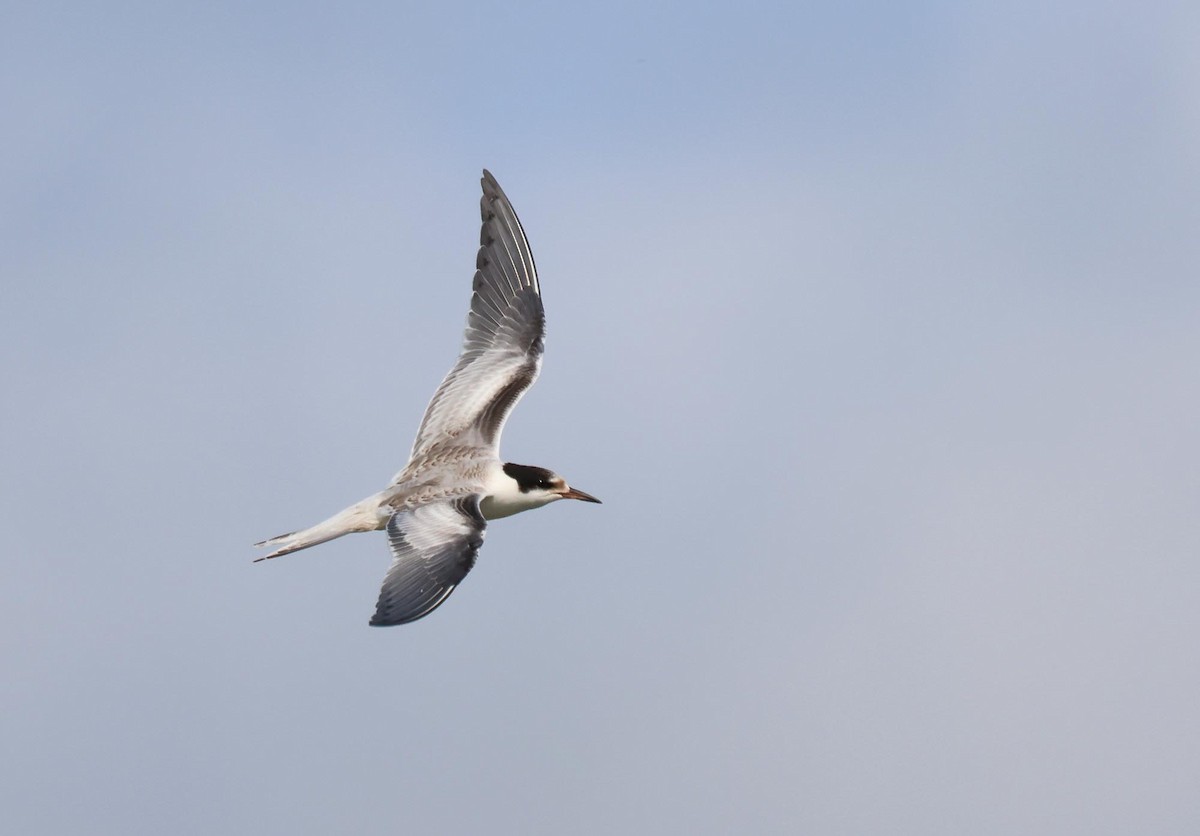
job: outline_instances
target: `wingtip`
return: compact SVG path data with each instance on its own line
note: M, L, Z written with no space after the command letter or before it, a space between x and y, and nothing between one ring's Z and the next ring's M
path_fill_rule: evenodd
M484 176L480 180L482 195L482 206L490 209L496 199L508 202L507 197L495 177L487 169L483 169Z
M378 628L399 626L417 620L423 616L417 616L416 618L400 619L381 617L378 612L368 622L369 626Z

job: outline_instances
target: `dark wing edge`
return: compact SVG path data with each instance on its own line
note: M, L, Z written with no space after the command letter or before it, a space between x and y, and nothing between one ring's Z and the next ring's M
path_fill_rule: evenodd
M383 582L375 613L370 622L371 626L390 626L410 623L431 613L445 601L474 565L485 534L486 522L480 510L481 495L474 494L457 498L399 510L386 525L394 560Z
M473 291L460 357L433 396L418 431L412 456L446 437L454 437L471 428L478 428L481 442L495 446L505 419L519 398L538 377L544 345L545 319L536 268L526 236L510 201L489 171L483 170L480 243L472 287Z
M485 168L480 182L483 192L480 203L482 221L480 239L480 249L477 258L477 270L483 272L493 265L506 276L513 291L523 287L530 287L540 296L540 287L533 255L521 223L510 201L492 174Z

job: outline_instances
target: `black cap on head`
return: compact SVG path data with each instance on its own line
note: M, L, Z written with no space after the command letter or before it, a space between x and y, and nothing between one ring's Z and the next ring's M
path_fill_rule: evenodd
M517 482L522 494L535 489L551 489L556 475L552 471L539 467L509 463L505 463L502 468L506 474Z

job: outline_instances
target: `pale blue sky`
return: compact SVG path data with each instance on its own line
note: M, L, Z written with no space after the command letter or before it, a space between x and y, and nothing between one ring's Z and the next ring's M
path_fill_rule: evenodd
M250 11L241 4L32 4L0 14L0 349L0 518L3 528L0 808L13 832L28 834L630 833L997 834L1191 833L1200 829L1200 673L1195 648L1200 629L1200 373L1200 13L1185 3L955 3L712 6L708 4L298 4ZM488 166L520 212L540 267L550 327L544 374L505 432L508 459L555 468L606 504L568 503L493 524L477 568L437 614L405 628L366 627L389 557L383 535L352 536L270 564L252 565L250 542L318 520L382 486L402 464L426 401L457 353L478 234L478 176Z

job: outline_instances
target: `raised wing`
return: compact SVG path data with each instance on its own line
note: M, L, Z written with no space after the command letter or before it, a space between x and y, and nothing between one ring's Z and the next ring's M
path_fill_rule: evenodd
M499 439L505 420L523 393L532 385L540 369L545 328L543 306L533 257L520 223L511 204L492 175L484 169L482 183L480 246L462 353L430 401L411 452L414 459L439 443L450 441L478 445L498 454Z
M429 614L444 601L472 568L484 537L486 522L479 508L479 494L399 510L390 520L387 529L394 560L384 580L376 611L370 622L372 626L388 626L408 623Z

